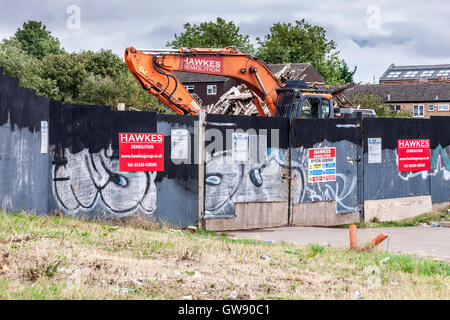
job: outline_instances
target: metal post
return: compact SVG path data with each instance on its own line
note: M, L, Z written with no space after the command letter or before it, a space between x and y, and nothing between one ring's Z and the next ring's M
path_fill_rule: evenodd
M357 113L357 123L361 144L361 146L357 145L357 157L359 160L357 163L357 180L358 204L360 216L360 222L363 223L365 219L364 210L364 165L365 161L364 156L365 141L364 126L364 121L361 113Z
M199 120L198 125L198 139L196 139L196 143L195 148L197 148L198 155L197 160L198 158L198 226L200 230L205 228L204 214L205 198L205 140L206 118L206 114L205 110L200 110L198 113Z

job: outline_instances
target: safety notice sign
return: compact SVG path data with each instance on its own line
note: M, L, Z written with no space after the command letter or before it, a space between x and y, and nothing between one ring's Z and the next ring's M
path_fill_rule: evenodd
M371 164L378 163L382 163L382 139L380 138L368 138L368 163Z
M400 172L405 171L429 171L430 169L431 158L430 147L430 139L407 139L403 140L398 140L398 169Z
M128 171L164 171L164 134L158 133L119 133L119 169L121 172Z
M235 132L237 133L232 133L232 159L237 162L247 162L249 157L248 153L249 147L249 137L248 133L243 133Z
M316 148L308 150L308 161L309 183L314 183L332 181L336 181L336 148Z
M188 159L189 143L189 132L185 129L172 129L171 132L171 159L174 160L184 160Z

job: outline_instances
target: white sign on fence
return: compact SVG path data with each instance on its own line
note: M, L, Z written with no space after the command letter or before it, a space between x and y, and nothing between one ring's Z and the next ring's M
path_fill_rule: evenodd
M47 154L48 152L48 142L49 144L48 137L48 122L46 121L41 121L41 145L40 152L43 154Z
M368 163L370 164L377 163L381 163L382 161L382 139L380 138L368 138Z
M232 133L232 159L235 161L247 162L248 160L249 141L249 137L248 133Z
M184 160L188 159L189 141L189 134L188 130L184 129L175 129L171 130L171 159L176 160Z

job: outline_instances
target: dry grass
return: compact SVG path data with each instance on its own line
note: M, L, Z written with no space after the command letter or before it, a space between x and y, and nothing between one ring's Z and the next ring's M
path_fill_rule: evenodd
M356 291L361 292L364 299L449 299L449 264L375 251L360 254L346 250L327 248L318 245L302 246L280 243L271 244L255 241L229 239L225 236L209 232L202 232L192 235L135 219L112 223L85 221L65 217L61 218L52 216L42 217L0 213L0 269L0 299L181 299L192 294L193 299L352 299Z

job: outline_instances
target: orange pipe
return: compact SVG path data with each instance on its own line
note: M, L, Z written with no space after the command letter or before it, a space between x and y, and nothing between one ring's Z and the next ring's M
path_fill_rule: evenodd
M358 248L357 231L357 226L353 224L349 226L350 244L350 249L356 250Z
M382 233L377 236L377 237L373 239L368 243L367 243L365 247L360 250L363 252L367 250L371 249L375 247L387 238L388 238L388 235L384 233Z

